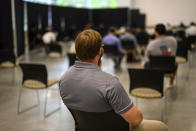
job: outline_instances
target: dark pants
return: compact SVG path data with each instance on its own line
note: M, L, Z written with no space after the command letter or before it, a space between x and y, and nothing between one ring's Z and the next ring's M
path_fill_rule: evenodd
M120 67L120 65L123 58L124 54L120 52L114 59L113 57L113 60L115 64L115 69L121 68Z

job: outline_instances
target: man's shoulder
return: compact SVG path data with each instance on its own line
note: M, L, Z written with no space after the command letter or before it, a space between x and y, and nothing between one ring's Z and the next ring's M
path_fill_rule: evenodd
M109 37L113 37L112 36L111 34L107 34L102 38L105 39Z
M64 80L65 78L69 77L69 76L73 69L73 66L72 66L65 72L64 73L60 79L60 81Z
M188 28L187 27L186 32L188 32L188 33L196 30L196 26L192 26Z
M176 39L172 36L167 36L166 39L176 41Z
M98 79L101 79L107 81L111 80L111 79L116 77L112 75L103 71L100 69L95 69L97 70L90 71L88 72L88 76L93 76ZM77 72L77 68L76 70L77 66L76 68L74 65L68 69L63 75L61 78L61 80L65 79L69 79L70 78L74 76L72 75L78 74L79 75ZM88 68L85 68L85 72L87 69ZM80 69L80 74L82 72ZM91 70L90 68L89 70Z
M150 41L148 45L150 48L150 46L154 46L155 44L159 43L159 39L155 39L151 41Z
M172 36L168 36L166 37L167 41L171 41L172 44L177 44L177 40Z
M101 70L99 71L98 72L98 73L101 77L103 80L110 81L111 79L115 79L117 77L115 76Z

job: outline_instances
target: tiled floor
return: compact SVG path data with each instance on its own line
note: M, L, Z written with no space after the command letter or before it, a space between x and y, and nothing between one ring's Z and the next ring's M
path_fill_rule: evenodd
M0 68L0 131L74 131L74 121L67 109L62 103L59 111L45 119L43 116L44 98L44 90L39 91L40 97L40 106L22 114L18 115L17 111L18 89L21 87L22 73L20 68L16 67L15 69L4 69ZM196 131L196 87L195 89L196 81L196 61L192 60L191 65L190 63L179 65L177 83L177 87L169 89L167 93L167 101L168 125L170 131ZM47 67L49 74L49 79L59 79L62 75L68 68L68 60L66 56L57 59L49 58L41 51L44 51L40 49L31 53L31 55L22 59L22 62L45 63ZM138 99L138 107L142 110L145 119L150 119L161 120L161 108L162 100L150 100ZM107 72L113 74L117 75L127 92L129 87L129 79L128 75L127 68L135 67L139 67L141 63L131 64L126 64L125 59L121 66L123 71L115 71L113 68L113 61L109 59L103 59L103 64L102 69ZM36 96L35 91L26 89L24 89L23 96L22 106L26 107L35 103L36 101ZM49 111L57 106L57 100L58 90L51 90L49 94L50 102L48 107ZM196 55L193 53L193 60ZM136 99L130 96L133 101ZM57 85L53 87L58 89ZM165 86L167 83L165 81Z

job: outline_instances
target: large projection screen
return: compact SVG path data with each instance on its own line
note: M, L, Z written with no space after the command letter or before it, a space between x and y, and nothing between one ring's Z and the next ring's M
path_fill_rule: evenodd
M96 9L103 8L117 8L118 0L24 0L24 1L36 3L47 4L51 5L64 6L64 7L68 6L82 8Z

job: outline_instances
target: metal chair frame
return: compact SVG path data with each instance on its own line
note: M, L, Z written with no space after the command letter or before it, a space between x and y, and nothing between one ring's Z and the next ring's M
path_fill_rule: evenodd
M167 123L167 94L166 90L164 95L164 87L163 83L164 79L164 74L161 70L147 69L132 69L130 68L128 69L130 81L130 86L129 91L132 96L131 91L134 89L142 87L152 89L154 89L160 93L161 93L161 97L155 98L148 97L144 98L145 97L134 96L136 101L136 106L138 105L138 101L137 98L146 99L158 99L162 98L163 100L161 111L161 117L162 121L166 122ZM160 82L162 83L157 83ZM160 80L157 80L158 79Z
M36 90L36 95L37 103L29 107L22 109L21 108L21 99L22 95L23 85L19 88L19 96L17 104L18 109L17 107L17 111L19 115L20 114L28 111L34 108L39 106L40 102L39 93L39 89L34 89L32 90ZM47 87L42 89L46 89L45 97L44 106L44 116L45 118L51 115L57 111L61 108L61 100L60 95L58 96L59 106L53 110L49 112L47 112L48 95L49 87L54 85L58 83L55 83L49 86L45 83L46 86ZM33 67L37 67L35 66L39 67L37 68L42 67L41 71L42 69L43 71L39 73L46 73L47 75L47 72L45 65L37 64L20 64L21 67L23 72L23 82L24 84L24 81L29 79L31 76L28 78L29 77L25 78L27 76L24 76L25 74L24 72L28 69ZM46 74L46 76L44 75L42 76L48 77L47 76ZM27 67L28 66L30 67ZM47 81L47 78L46 79Z

